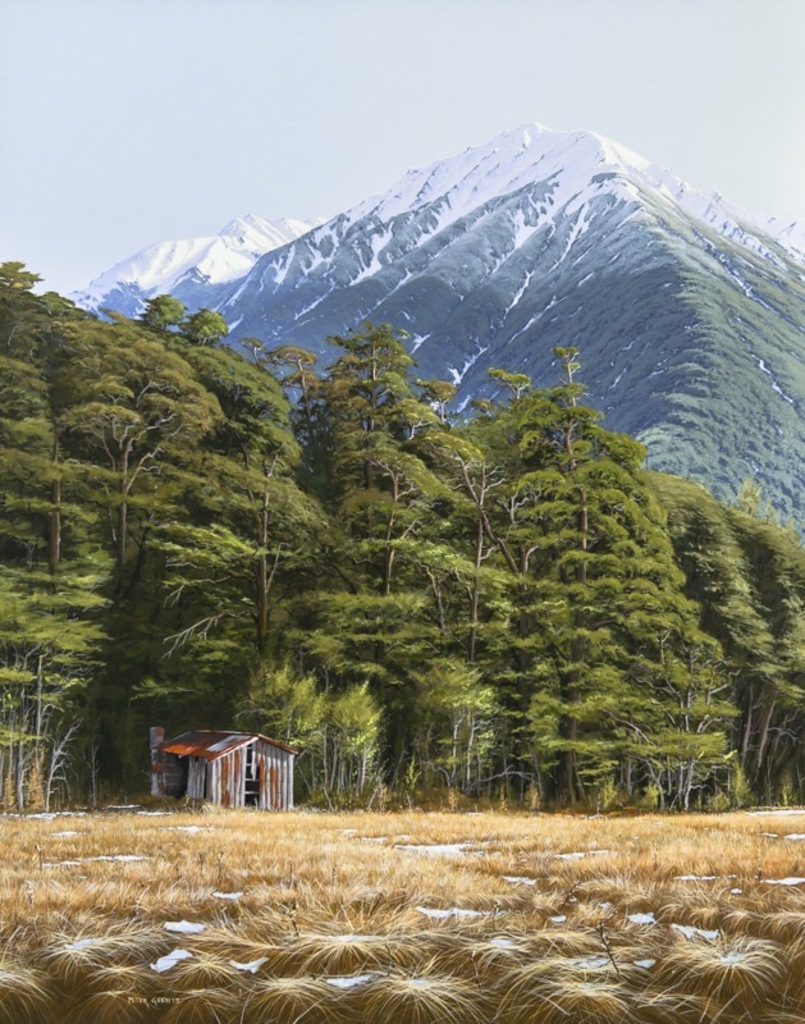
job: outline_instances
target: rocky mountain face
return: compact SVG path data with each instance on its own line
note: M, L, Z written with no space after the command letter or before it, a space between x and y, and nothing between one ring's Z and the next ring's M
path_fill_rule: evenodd
M734 496L743 480L754 477L782 515L802 516L805 432L805 227L751 217L714 195L709 197L626 149L590 132L555 133L531 124L460 155L408 174L389 190L257 257L240 276L217 277L188 256L175 280L162 287L192 306L216 308L228 319L233 344L254 335L269 345L296 343L328 356L327 335L344 333L365 319L405 329L421 377L453 379L457 386L456 412L463 412L472 398L496 393L487 371L493 366L529 374L539 387L556 379L552 350L557 345L578 345L590 402L604 412L606 426L634 434L647 445L650 466L701 480L722 496ZM108 307L125 291L112 269L93 286ZM145 274L132 288L143 301Z

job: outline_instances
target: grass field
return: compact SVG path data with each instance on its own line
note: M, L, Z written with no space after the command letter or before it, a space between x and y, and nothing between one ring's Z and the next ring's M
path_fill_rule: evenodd
M553 815L400 813L368 814L153 813L134 809L73 816L0 816L0 1022L179 1022L445 1024L496 1022L503 1024L622 1024L626 1022L800 1024L805 1020L805 812L674 817L580 817Z

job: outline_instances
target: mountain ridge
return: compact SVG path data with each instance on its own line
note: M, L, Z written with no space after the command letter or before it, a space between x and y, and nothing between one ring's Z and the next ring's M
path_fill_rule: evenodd
M209 286L198 280L192 296L227 318L232 344L254 335L267 344L302 344L328 359L327 335L343 334L367 318L406 330L420 376L450 378L458 389L455 407L461 413L473 398L496 394L487 370L494 365L529 374L538 386L553 382L553 347L572 343L581 349L591 401L604 413L606 426L632 433L648 446L650 466L703 480L722 496L734 496L745 477L762 480L783 515L802 514L805 390L805 260L799 223L750 217L715 194L708 195L625 148L591 132L554 133L534 123L403 176L393 186L257 258L244 276ZM173 289L184 302L192 290Z

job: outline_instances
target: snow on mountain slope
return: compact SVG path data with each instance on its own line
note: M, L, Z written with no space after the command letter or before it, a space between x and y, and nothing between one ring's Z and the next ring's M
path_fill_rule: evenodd
M110 297L122 289L139 296L141 301L155 295L174 291L178 283L189 274L210 285L223 284L243 277L261 256L303 235L317 224L290 219L270 221L251 214L231 221L215 236L158 243L117 264L93 280L87 288L70 296L78 305L95 310L105 305Z
M459 155L409 172L386 193L369 198L342 215L348 225L369 216L385 221L435 202L439 204L439 231L496 197L508 195L540 181L553 182L551 207L561 209L571 198L576 200L566 212L572 213L589 198L597 177L614 173L619 180L608 187L619 190L627 198L630 186L657 194L726 235L744 235L743 242L753 248L761 244L736 223L751 224L800 256L805 250L805 224L756 217L724 201L721 196L702 193L672 173L605 137L589 131L555 132L535 122L505 133L484 145L469 148Z

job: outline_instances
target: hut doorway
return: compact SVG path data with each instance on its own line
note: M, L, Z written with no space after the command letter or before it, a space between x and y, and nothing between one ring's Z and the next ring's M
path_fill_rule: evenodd
M259 768L255 754L255 748L253 744L246 748L246 755L244 799L245 806L258 806L260 801L260 787Z

